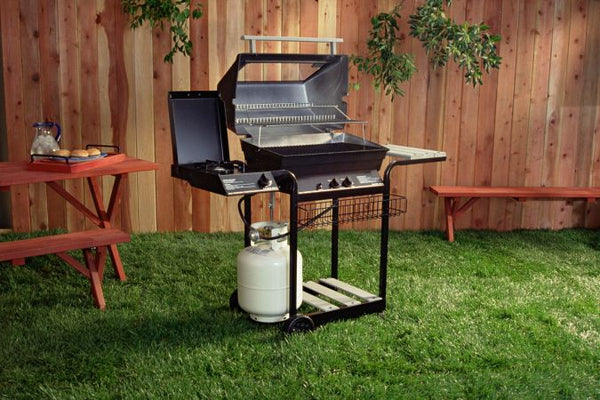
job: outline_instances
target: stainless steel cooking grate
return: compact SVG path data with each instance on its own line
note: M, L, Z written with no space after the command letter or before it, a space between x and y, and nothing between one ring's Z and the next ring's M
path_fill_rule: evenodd
M353 143L325 143L323 144L304 145L294 146L286 146L266 147L266 149L271 149L281 155L285 155L286 156L302 154L306 155L326 153L359 151L368 148L364 145Z

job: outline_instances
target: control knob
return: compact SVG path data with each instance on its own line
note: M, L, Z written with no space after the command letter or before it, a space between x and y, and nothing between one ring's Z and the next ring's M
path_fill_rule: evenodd
M269 186L272 184L272 180L270 179L263 173L260 177L257 182L257 184L260 188L264 188Z
M330 181L329 187L332 188L337 188L341 185L340 184L337 180L338 179L334 178Z
M342 186L347 187L349 187L353 186L353 182L346 176L344 180L342 182Z

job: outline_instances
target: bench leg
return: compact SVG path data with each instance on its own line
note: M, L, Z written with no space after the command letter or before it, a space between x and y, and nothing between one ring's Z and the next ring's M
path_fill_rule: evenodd
M102 285L103 281L103 275L107 251L106 246L96 247L95 255L91 248L83 249L83 253L85 266L72 256L65 252L55 254L70 265L90 281L92 295L94 300L95 306L104 311L106 305L103 293Z
M108 211L104 204L98 180L96 177L91 177L87 178L88 184L99 220L98 226L102 228L111 228L111 221L116 205L120 200L122 184L122 176L118 174L115 178L109 202ZM115 273L120 281L125 281L126 277L118 249L116 244L114 244L109 246L108 250Z
M91 249L83 249L84 257L87 268L89 272L89 277L92 295L94 299L95 304L99 309L104 310L106 306L102 288L102 274L104 267L103 262L101 266L98 261L102 261L106 258L98 252L94 255Z
M452 197L444 197L444 201L446 218L446 237L449 242L454 242L454 237L455 219L457 218L469 209L479 198L475 197L469 199L463 204L459 206L460 202L460 198Z
M104 204L98 177L88 177L87 181L96 212L95 213L79 200L68 192L57 182L47 182L47 185L65 199L80 212L97 226L101 228L111 228L111 220L119 202L122 190L124 177L123 175L116 175L111 192L109 205L107 210ZM125 281L126 277L123 266L117 246L114 244L109 247L108 251L116 274L119 280Z
M446 237L449 242L454 242L454 221L453 204L454 202L452 198L446 197L444 199L445 208L446 222Z

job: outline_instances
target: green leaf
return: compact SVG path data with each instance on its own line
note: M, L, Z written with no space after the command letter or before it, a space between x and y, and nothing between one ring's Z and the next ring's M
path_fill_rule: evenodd
M489 35L483 32L488 30L489 26L482 23L473 25L467 22L457 24L449 18L446 18L442 8L442 0L426 0L422 6L418 7L415 13L409 17L410 35L421 41L433 64L439 66L444 66L450 57L464 70L467 83L482 84L481 74L481 63L487 73L492 68L499 68L500 58L494 45L501 38L497 35ZM452 3L446 0L447 7Z
M168 54L164 56L164 61L172 64L175 53L181 53L185 55L190 55L193 47L191 40L189 39L187 23L190 17L196 19L202 17L202 4L197 5L192 11L191 6L191 0L121 0L121 7L123 12L129 16L131 29L135 29L141 26L146 22L153 28L159 27L162 31L166 25L170 25L169 31L171 32L172 47Z

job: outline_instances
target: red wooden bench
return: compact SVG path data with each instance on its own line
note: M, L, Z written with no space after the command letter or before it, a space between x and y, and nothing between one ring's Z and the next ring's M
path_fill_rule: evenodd
M465 212L480 198L512 198L519 201L525 201L529 199L579 199L593 202L600 198L600 188L562 187L498 187L476 186L431 186L430 190L438 196L444 198L446 222L446 234L448 241L454 242L454 220Z
M92 295L96 306L101 309L105 309L105 302L102 287L103 272L107 253L107 247L119 243L130 241L130 235L118 229L108 228L87 231L83 231L14 241L0 242L0 261L10 261L15 265L21 265L25 264L25 258L50 254L55 254L90 280ZM82 249L84 257L85 266L66 251Z

